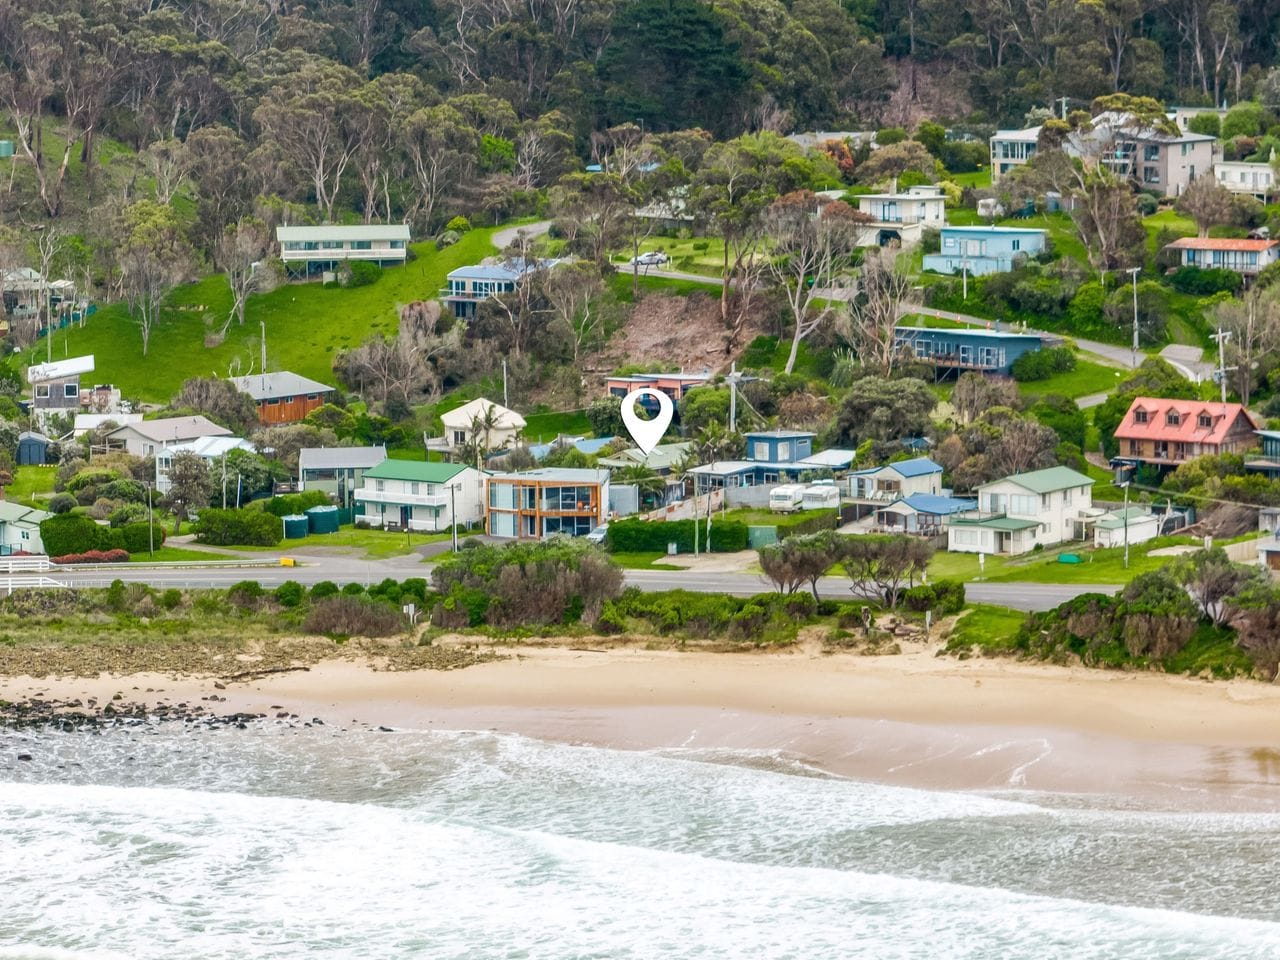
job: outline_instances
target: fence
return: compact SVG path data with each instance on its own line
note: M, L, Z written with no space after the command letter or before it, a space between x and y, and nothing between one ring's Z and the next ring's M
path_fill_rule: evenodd
M0 557L0 571L10 573L35 571L42 572L50 569L51 563L48 557L43 555L33 555L31 556L16 556Z

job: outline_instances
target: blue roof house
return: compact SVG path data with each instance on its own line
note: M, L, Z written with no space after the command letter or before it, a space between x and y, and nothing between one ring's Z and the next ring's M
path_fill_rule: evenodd
M887 504L920 493L941 496L942 467L925 456L890 463L882 466L851 472L849 476L850 495L854 500L880 501Z
M1016 258L1033 256L1044 251L1046 244L1046 231L1038 229L991 226L950 226L941 228L940 253L926 255L923 259L923 269L950 274L958 274L965 270L971 275L978 276L1014 269Z
M950 518L956 514L972 511L977 508L977 501L927 493L913 493L875 511L877 524L887 532L917 534L928 536L943 534Z
M934 363L939 378L952 371L972 370L987 373L1010 375L1013 362L1026 353L1061 344L1061 338L994 330L898 326L895 331L895 346L901 351L907 351L920 360Z
M475 317L478 303L495 295L513 292L522 278L528 274L540 269L548 269L558 262L553 260L525 260L516 258L498 263L478 264L456 268L447 275L447 287L441 291L441 298L451 309L456 317L461 319Z
M768 431L749 432L745 434L747 456L750 461L774 464L790 463L808 458L812 453L812 443L815 436L813 432L789 430L772 430Z

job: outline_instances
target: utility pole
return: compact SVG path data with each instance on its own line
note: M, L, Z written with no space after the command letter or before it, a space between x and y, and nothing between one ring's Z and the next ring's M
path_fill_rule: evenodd
M222 509L227 509L227 490L226 485L227 481L226 462L226 455L224 451L222 458L222 475L221 479L222 499Z
M742 375L736 371L736 360L731 364L731 370L726 379L730 386L731 392L729 415L729 430L731 433L736 432L736 420L737 390L738 384L742 378Z
M267 352L266 331L265 318L260 320L261 328L261 336L260 340L261 354L260 362L261 366L260 373L265 374L267 363Z
M1068 98L1064 96L1057 99L1054 103L1060 106L1060 118L1065 121L1067 114L1067 108Z
M1137 358L1139 346L1138 304L1137 295L1137 277L1141 267L1134 267L1127 270L1132 278L1133 302L1133 323L1131 357L1131 365L1135 370L1138 365Z
M1230 339L1231 333L1220 328L1210 337L1218 342L1219 364L1216 372L1220 387L1220 394L1221 402L1225 405L1227 401L1227 373L1239 369L1235 367L1226 367L1225 362L1224 348L1226 342Z
M502 361L503 388L504 406L509 407L508 390L507 361L505 356Z
M149 482L147 485L148 503L149 541L149 556L154 557L154 520L152 506L152 489L153 485Z

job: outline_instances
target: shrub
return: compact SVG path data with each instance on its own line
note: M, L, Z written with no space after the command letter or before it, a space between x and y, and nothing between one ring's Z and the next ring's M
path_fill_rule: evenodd
M1056 347L1048 349L1039 349L1022 354L1012 363L1011 372L1015 380L1022 382L1046 380L1056 374L1067 372L1075 369L1077 361L1073 351L1067 347Z
M52 557L86 553L92 551L123 550L125 545L121 531L98 525L88 517L69 513L54 516L40 524L41 537L46 553Z
M342 586L340 591L341 595L354 596L364 595L365 589L360 583L351 582Z
M295 581L289 580L278 586L274 592L275 599L282 607L291 608L299 606L305 597L306 592L302 585Z
M283 539L282 524L278 517L256 510L245 510L204 508L194 528L197 542L218 545L241 545L274 546Z
M362 287L376 283L382 275L382 269L378 264L367 261L350 261L347 265L343 286L350 288Z
M294 494L275 496L261 504L264 511L278 517L303 514L305 510L312 507L329 505L331 501L325 492L312 490Z
M1146 192L1137 194L1137 206L1139 214L1145 217L1153 215L1158 211L1158 201L1156 197Z
M239 609L244 610L257 609L265 593L264 589L258 581L246 580L236 583L227 590L227 601Z
M1202 113L1194 116L1188 121L1188 132L1217 137L1221 137L1221 119L1214 113Z
M406 632L407 622L400 611L386 604L364 598L343 595L328 597L314 603L302 624L305 632L336 637L365 636L370 637L384 637Z
M108 550L91 550L80 553L65 554L51 557L52 562L56 564L106 563L113 563L128 562L130 553L122 549L110 549Z
M66 514L76 506L77 502L75 498L69 494L65 493L57 493L49 502L48 508L50 512L56 515Z
M183 598L182 590L175 588L168 588L160 595L159 602L160 606L166 610L172 610L181 605Z
M313 601L336 595L340 592L338 587L333 581L319 581L311 587L310 596Z
M916 612L931 610L938 617L960 612L965 606L965 589L962 581L942 580L929 584L922 584L908 589L903 596L903 603L907 609Z
M146 505L138 503L126 503L111 512L108 518L109 525L113 527L123 527L129 524L146 520L149 514Z
M1195 266L1185 266L1177 269L1170 277L1170 282L1175 289L1181 292L1202 296L1209 296L1220 291L1234 293L1240 289L1243 281L1240 274L1226 268L1212 268L1206 269Z
M694 520L655 522L636 519L611 522L606 537L606 547L611 552L665 552L669 542L676 542L679 552L692 552L694 537ZM736 521L712 521L710 549L714 552L735 552L748 549L748 532L746 524ZM699 540L705 549L705 520L699 531Z
M464 216L459 215L451 218L445 226L445 231L450 232L465 233L471 229L471 225L468 219Z
M124 548L132 554L148 552L153 544L158 548L165 542L166 535L161 523L149 524L145 522L127 524L120 529L124 544Z
M437 249L443 249L457 243L461 238L461 234L456 231L451 231L447 230L438 236L435 242Z

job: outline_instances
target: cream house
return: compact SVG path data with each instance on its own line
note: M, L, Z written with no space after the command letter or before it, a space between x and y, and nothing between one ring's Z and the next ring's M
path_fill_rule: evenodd
M475 436L479 436L486 451L505 449L511 446L515 439L526 426L526 422L520 414L484 398L479 398L440 415L446 445L454 450L472 443Z
M948 532L948 551L1015 555L1028 552L1038 545L1051 546L1076 538L1081 511L1092 508L1092 479L1067 467L1058 466L1011 476L978 487L978 513L953 517Z

